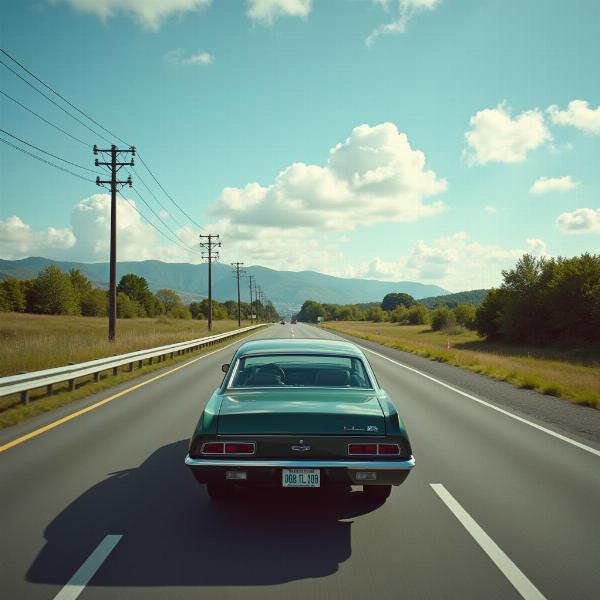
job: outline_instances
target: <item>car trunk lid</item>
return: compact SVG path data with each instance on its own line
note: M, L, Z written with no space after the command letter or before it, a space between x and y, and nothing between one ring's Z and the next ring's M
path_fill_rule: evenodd
M218 420L218 435L273 434L277 435L294 434L369 436L385 433L385 424L381 408L374 390L342 389L289 388L284 389L246 390L224 394Z

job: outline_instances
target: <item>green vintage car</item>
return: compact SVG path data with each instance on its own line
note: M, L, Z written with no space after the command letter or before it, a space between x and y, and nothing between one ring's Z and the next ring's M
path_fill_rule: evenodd
M404 482L415 463L406 430L395 406L379 385L366 357L356 345L343 341L301 339L255 340L242 344L229 364L223 365L225 376L221 385L213 394L201 415L191 440L185 462L199 483L205 484L212 499L224 498L238 485L274 485L286 487L319 487L333 484L362 485L367 498L386 500L393 486Z

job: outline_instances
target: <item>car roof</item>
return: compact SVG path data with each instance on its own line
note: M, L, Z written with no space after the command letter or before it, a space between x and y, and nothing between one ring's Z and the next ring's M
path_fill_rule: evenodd
M237 352L237 357L252 355L275 353L280 354L287 353L335 355L353 356L363 358L364 356L360 349L354 343L338 340L308 339L280 339L257 340L246 342L240 346Z

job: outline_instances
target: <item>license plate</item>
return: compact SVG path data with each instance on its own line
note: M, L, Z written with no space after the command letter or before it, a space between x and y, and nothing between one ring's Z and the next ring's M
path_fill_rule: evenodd
M312 469L298 468L296 469L282 469L282 487L320 487L320 469Z

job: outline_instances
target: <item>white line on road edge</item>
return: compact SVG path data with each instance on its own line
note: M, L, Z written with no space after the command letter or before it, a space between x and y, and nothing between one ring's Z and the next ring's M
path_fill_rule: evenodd
M440 498L459 521L525 600L546 600L541 593L501 549L497 545L446 489L442 484L433 484L429 484Z
M359 344L359 347L373 354L432 381L463 396L488 407L494 410L537 429L599 457L600 457L600 451L594 448L562 435L514 414L452 386L443 382L414 368L410 367Z
M115 547L122 537L122 535L107 535L86 560L57 595L54 600L75 600L81 593Z

